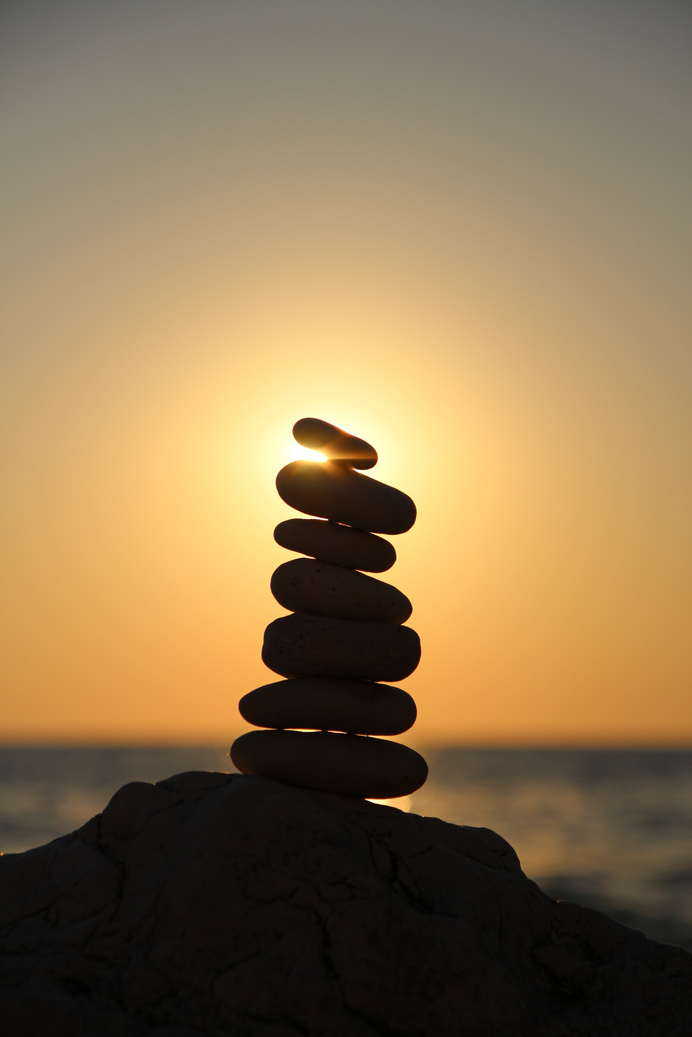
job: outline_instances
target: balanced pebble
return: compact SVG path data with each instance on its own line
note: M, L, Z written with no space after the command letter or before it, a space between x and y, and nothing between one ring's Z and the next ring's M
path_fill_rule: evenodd
M277 568L271 577L271 590L278 603L290 611L346 619L384 622L402 624L411 616L412 606L408 598L394 586L354 570L313 559L304 558L288 561Z
M354 468L367 469L374 467L378 459L377 452L369 443L324 420L315 418L302 418L293 426L293 434L296 441L305 447L321 452L330 460L345 462Z
M407 692L393 686L362 681L320 677L290 679L267 684L252 691L241 698L239 708L242 717L249 723L259 727L328 730L371 735L395 735L408 730L415 722L417 710L414 700Z
M331 618L301 613L296 613L274 620L265 630L262 659L271 670L285 677L331 676L378 681L397 681L403 679L415 670L421 655L419 636L412 628L388 623Z
M391 568L396 560L396 551L391 543L372 533L320 519L291 518L278 524L274 532L274 538L279 545L289 550L312 556L323 561L369 572L383 572Z
M406 532L414 523L416 516L415 504L406 494L392 487L333 462L294 461L283 468L277 475L276 484L280 496L290 506L301 512L353 526L365 531L395 534Z
M231 759L238 770L245 774L252 774L304 788L356 797L386 799L408 795L420 788L427 778L428 769L424 759L412 749L399 743L359 735L324 732L307 732L264 730L248 732L237 739L231 749Z

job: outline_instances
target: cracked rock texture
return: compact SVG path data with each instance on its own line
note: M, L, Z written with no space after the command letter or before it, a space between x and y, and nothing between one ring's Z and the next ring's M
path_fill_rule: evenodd
M513 848L492 831L457 826L371 803L293 788L254 777L194 772L153 784L135 783L121 788L104 811L78 831L43 847L0 860L0 1017L6 1037L111 1037L219 1035L361 1037L419 1035L485 1037L672 1036L692 1033L692 956L678 948L658 944L596 912L550 899L523 875Z

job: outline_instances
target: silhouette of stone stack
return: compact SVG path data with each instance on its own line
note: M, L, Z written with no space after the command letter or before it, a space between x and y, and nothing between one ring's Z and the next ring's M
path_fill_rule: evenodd
M278 524L274 539L285 548L310 556L285 562L272 574L271 589L278 603L293 613L273 621L265 631L262 659L268 667L287 679L259 687L242 698L238 708L246 721L266 730L248 732L235 741L230 751L233 762L242 773L259 775L293 785L363 798L392 798L412 793L427 780L426 760L405 745L373 736L399 734L412 726L416 716L415 702L405 691L379 682L398 681L412 673L420 660L420 641L415 631L403 625L413 611L410 601L397 588L364 573L387 571L397 559L392 544L375 533L399 534L412 527L417 513L413 501L405 494L354 470L374 467L378 455L371 445L320 419L303 418L293 428L294 437L302 445L324 453L325 462L296 461L283 468L277 476L277 489L283 500L298 511L318 518L292 518Z

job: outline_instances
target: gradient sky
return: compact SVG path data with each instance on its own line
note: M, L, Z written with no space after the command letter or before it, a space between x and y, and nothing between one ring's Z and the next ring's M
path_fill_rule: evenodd
M270 572L289 556L272 542L273 525L292 514L274 492L274 474L292 456L291 426L302 415L321 416L374 442L382 458L373 475L408 492L419 506L418 524L395 542L400 560L385 577L410 596L424 651L420 668L402 685L417 699L420 720L402 740L502 743L692 743L692 290L692 15L686 2L511 0L19 0L4 3L1 47L3 184L3 687L1 739L209 741L224 746L246 727L235 709L239 696L274 678L259 659L263 628L282 612L269 593Z

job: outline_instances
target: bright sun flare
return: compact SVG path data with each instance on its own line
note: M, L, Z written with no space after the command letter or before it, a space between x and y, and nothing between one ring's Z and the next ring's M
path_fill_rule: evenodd
M291 451L291 460L308 460L322 462L326 460L325 455L314 450L304 447L297 443L293 443Z

